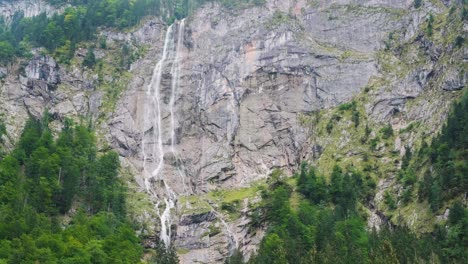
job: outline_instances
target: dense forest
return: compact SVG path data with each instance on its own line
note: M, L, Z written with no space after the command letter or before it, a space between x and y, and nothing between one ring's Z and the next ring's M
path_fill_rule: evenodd
M117 177L119 166L118 155L114 152L98 154L96 150L94 133L86 125L74 124L69 120L65 121L64 127L55 140L48 126L48 117L41 120L29 120L15 149L9 154L1 158L0 165L0 263L139 263L143 252L141 244L125 214L125 186Z

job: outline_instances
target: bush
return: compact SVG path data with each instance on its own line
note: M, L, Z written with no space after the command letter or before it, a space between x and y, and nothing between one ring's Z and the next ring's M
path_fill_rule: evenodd
M415 0L414 2L414 6L416 9L420 8L422 4L422 0Z
M357 110L353 110L352 116L352 120L354 124L354 125L356 128L359 126L360 120L359 122L360 118L360 115L358 111Z
M373 139L370 142L370 146L371 150L375 151L376 149L377 151L377 145L380 139L377 137Z
M387 139L394 135L391 125L386 125L388 126L383 127L380 131L382 135L383 140L384 139Z
M397 208L396 203L392 195L387 191L386 193L385 191L384 198L384 203L388 206L390 210L395 210Z
M14 49L12 45L8 42L4 41L0 41L0 63L6 63L12 59L14 55Z
M341 111L345 111L353 109L357 108L356 107L356 103L355 101L351 101L353 102L341 104L338 109Z
M464 42L464 38L461 36L457 36L455 40L455 42L454 46L457 48L463 47L462 46Z
M95 55L94 54L94 50L93 48L89 48L85 57L83 61L83 66L89 68L94 68L94 66L96 63Z
M428 24L427 23L426 33L430 38L433 34L433 26L434 18L432 14L429 14L429 16L427 20Z

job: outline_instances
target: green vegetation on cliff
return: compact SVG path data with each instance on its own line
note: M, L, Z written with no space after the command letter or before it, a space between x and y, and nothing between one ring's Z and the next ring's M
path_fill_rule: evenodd
M158 10L155 6L158 1L136 0L137 1L120 0L116 1L104 0L97 1L72 1L72 6L66 8L62 13L47 17L45 13L27 19L21 11L14 15L10 24L6 25L2 17L0 20L0 52L3 63L7 62L15 56L27 56L30 52L31 47L44 47L50 52L56 52L62 62L68 62L74 55L76 45L81 42L94 39L98 27L110 27L122 29L137 24L145 15L158 15ZM55 3L64 1L51 1Z
M423 200L428 199L433 210L436 211L441 207L441 204L459 196L464 194L468 188L468 164L466 160L468 156L468 92L465 92L460 102L456 102L440 134L429 145L424 141L421 148L410 164L409 168L405 170L406 175L411 170L424 171L424 177L418 181L418 199ZM412 180L410 184L415 183Z
M271 174L268 188L262 192L263 201L251 214L251 230L268 224L269 228L256 255L250 259L248 263L404 263L464 263L468 261L467 248L468 212L464 199L467 186L467 145L466 138L468 126L468 93L465 92L461 99L455 103L440 133L433 139L431 144L423 143L420 149L413 154L408 146L401 162L402 167L398 174L397 180L401 185L401 192L397 197L388 191L382 196L390 211L409 204L429 200L434 215L441 208L449 208L448 218L438 221L432 228L430 233L418 233L402 225L395 225L384 218L385 223L380 231L367 229L368 207L375 194L376 184L368 171L360 171L354 166L341 167L334 165L329 175L324 175L312 166L303 163L299 172L294 175L296 182L287 180L279 170ZM394 132L388 125L379 131L383 138L392 137ZM226 263L244 263L235 253ZM352 103L340 106L339 111L347 111L354 108ZM430 210L428 207L420 210Z
M162 17L168 24L172 23L177 19L181 19L187 16L200 6L211 1L205 0L101 0L92 1L76 0L71 1L57 0L49 0L50 3L58 6L67 5L63 12L47 17L45 13L29 18L24 17L24 12L17 12L8 26L2 17L0 17L0 63L5 64L9 62L15 57L29 56L32 47L43 47L52 53L56 53L61 62L69 62L74 56L76 45L83 41L94 40L98 28L103 27L123 29L136 25L144 17L149 15ZM262 4L265 0L243 0L239 1L229 0L218 0L225 8L238 8Z
M329 177L320 176L313 167L303 164L297 179L297 186L289 185L284 178L276 176L270 183L268 191L264 192L262 210L263 220L268 222L269 228L256 255L250 259L248 263L263 264L275 263L279 264L294 263L466 263L468 257L465 250L467 244L466 233L468 222L468 210L464 208L460 202L455 203L450 212L449 219L445 226L438 226L432 234L417 235L405 227L387 225L380 231L366 229L366 213L361 210L361 204L366 202L369 190L366 186L373 186L372 181L368 182L362 174L352 170L344 170L336 165ZM299 206L296 211L291 207L290 197L295 191L303 195ZM234 254L226 263L244 263ZM251 222L262 225L256 220Z

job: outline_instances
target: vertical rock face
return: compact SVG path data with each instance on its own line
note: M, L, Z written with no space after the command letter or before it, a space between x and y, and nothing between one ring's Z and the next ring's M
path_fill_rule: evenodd
M164 157L164 180L178 196L206 193L218 189L240 188L265 177L274 167L292 171L301 160L312 153L319 155L323 151L321 146L311 144L308 140L311 132L300 124L298 116L346 102L376 80L387 74L383 68L381 51L386 47L391 32L400 32L403 40L414 39L429 9L437 13L437 7L428 4L427 9L412 10L412 0L388 1L369 0L341 1L269 1L263 6L242 10L228 11L216 4L208 4L187 20L183 35L183 44L178 53L180 69L176 77L169 64L163 68L160 83L160 111ZM248 220L245 214L238 220L226 224L212 206L209 214L193 218L181 211L172 214L175 244L191 250L182 256L183 262L200 261L209 263L223 261L233 243L249 254L260 241L246 231ZM132 66L134 78L122 99L110 127L116 149L134 164L138 171L143 171L144 157L141 150L142 139L158 127L145 121L148 105L145 90L150 82L153 69L161 57L163 34L151 44L149 55ZM376 101L366 109L376 122L384 121L395 111L404 111L406 101L418 96L434 75L433 64L429 62L405 73L403 78L390 76L387 83L375 94ZM465 73L450 73L443 89L455 90L465 86ZM222 229L221 234L207 235L213 227ZM162 184L152 186L163 199ZM437 56L437 47L428 47L427 52ZM178 83L177 90L171 89L175 77ZM176 45L178 40L174 38L172 45Z
M49 16L55 13L60 11L43 0L22 0L20 1L0 1L0 16L3 16L6 22L10 23L14 16L18 12L23 12L25 17L31 17L36 16L42 13L44 13Z
M348 100L368 84L370 77L378 74L375 56L389 32L404 26L406 22L402 18L412 1L394 1L390 4L385 1L345 1L333 5L324 0L314 6L304 1L268 1L265 6L239 11L227 11L217 5L209 4L188 20L180 56L181 60L178 90L175 95L174 107L176 148L181 157L177 162L168 155L166 162L169 175L175 175L178 167L184 169L190 183L190 192L204 192L219 187L239 187L266 176L272 168L293 168L302 157L304 151L308 152L307 133L298 123L297 114L334 106ZM116 116L122 122L120 131L131 130L126 136L129 142L141 142L141 136L152 127L143 127L142 116L146 104L137 103L143 102L144 90L150 80L148 68L145 73L136 73L137 78L122 101L122 106L131 109L121 110L127 117ZM165 67L161 82L163 138L169 139L170 116L169 109L172 75L169 67ZM132 158L137 164L142 162L138 146L133 146ZM178 193L184 193L178 178L174 176L171 183ZM122 154L128 155L128 150L121 149ZM153 65L159 60L156 56L152 61ZM166 141L164 146L168 147L170 142Z

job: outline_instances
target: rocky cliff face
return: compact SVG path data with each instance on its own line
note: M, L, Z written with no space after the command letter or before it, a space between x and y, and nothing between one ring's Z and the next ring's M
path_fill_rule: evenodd
M22 0L20 1L0 1L0 15L6 20L7 24L11 22L15 13L19 12L23 12L25 17L31 17L39 15L42 13L44 13L49 16L61 11L63 8L58 9L52 6L45 1L41 0Z
M415 11L412 0L358 0L316 1L296 0L286 1L268 0L264 6L240 10L227 10L216 4L208 4L186 20L184 28L179 21L173 27L173 37L168 40L167 27L158 21L148 21L131 33L101 32L111 45L122 43L147 49L144 56L132 64L128 75L120 76L83 70L76 66L61 67L50 57L37 55L21 71L20 66L12 67L2 82L1 97L5 103L0 106L1 113L14 113L14 118L7 117L10 134L14 140L28 114L38 116L47 108L60 120L67 116L90 116L99 121L99 130L105 140L118 151L136 179L134 186L137 192L149 194L148 205L137 217L150 237L162 230L159 219L169 204L161 202L170 196L174 204L167 223L173 243L178 247L182 263L219 263L236 248L240 248L247 257L254 252L264 231L249 228L249 208L259 199L256 187L276 167L292 172L303 159L312 160L327 170L326 160L337 157L354 162L362 153L348 122L334 134L320 134L321 122L305 122L317 112L330 113L335 106L354 99L358 101L370 125L378 126L390 122L395 129L405 128L413 121L421 122L428 134L437 132L455 92L463 89L466 82L465 47L456 49L442 40L455 29L449 28L445 35L429 38L423 31L429 13L446 16L450 2L425 1L422 8ZM379 155L385 156L388 150L404 153L404 146L414 144L421 137L421 133L400 134L392 147L381 147ZM162 171L152 178L145 177L145 168L156 167L160 161L156 156L145 153L144 147L161 143ZM384 189L391 188L391 174L380 182L371 225L383 222L378 204ZM108 91L103 84L124 83L121 96L114 107L106 107ZM160 77L157 97L147 91L153 89L157 66L165 56L163 50L171 44L176 54L169 54L160 67ZM111 62L112 50L97 50L98 57ZM236 214L228 215L222 208L225 203L236 205ZM381 159L394 171L399 167L389 160ZM154 111L156 98L159 107L153 116L147 111ZM161 120L152 123L158 114ZM177 43L183 44L176 50Z
M163 179L179 196L195 197L220 189L245 187L265 177L274 167L292 171L302 159L313 157L315 152L340 151L327 138L311 140L315 128L302 125L298 117L322 109L328 109L350 100L366 88L375 87L366 106L366 112L372 122L379 123L391 122L395 124L412 120L436 122L445 116L449 100L438 92L437 109L427 109L435 104L422 102L409 110L406 103L424 94L436 81L443 84L437 91L459 89L465 86L466 73L454 69L458 66L439 64L438 57L446 52L429 40L425 40L421 28L430 12L437 13L446 12L446 6L426 3L423 9L414 10L412 1L268 1L265 6L242 10L228 11L215 4L207 5L186 21L187 25L183 34L183 46L179 53L181 63L176 92L171 87L174 77L170 66L163 68L160 91L161 101L161 120L163 147L168 150L171 145L171 120L175 119L175 151L165 156ZM249 255L260 240L245 231L247 227L245 215L227 224L220 214L212 213L219 209L219 204L211 204L207 213L192 218L200 202L180 198L178 212L173 214L172 228L177 231L174 238L176 245L190 251L180 256L184 262L200 261L209 263L221 261L233 243ZM125 93L110 129L114 136L114 146L141 171L145 162L141 153L141 141L157 127L144 126L145 99L153 66L159 60L161 55L145 60L135 70L136 81ZM389 65L392 59L403 60L399 55L386 53L390 41L416 46L414 52L425 52L421 59L409 59L397 76ZM161 50L162 42L153 42L153 48ZM212 228L220 228L221 233L210 235ZM431 123L432 132L440 127ZM404 144L400 142L397 150L404 149ZM186 180L179 177L181 169ZM447 67L447 74L440 68ZM347 139L340 139L345 145Z
M269 1L266 6L231 13L215 5L204 8L188 21L184 36L180 82L176 96L175 105L177 147L191 181L191 188L197 192L208 191L221 186L226 187L240 186L264 177L273 168L293 168L310 148L307 144L307 132L298 124L297 114L335 106L350 99L368 84L370 78L379 72L375 55L390 31L406 26L408 22L402 18L412 1L402 1L389 6L371 2L365 5L311 4L304 1L279 2ZM146 105L132 103L144 97L152 68L148 68L146 73L138 73L139 85L132 85L122 101L122 115L116 115L120 122L114 122L117 131L123 131L134 145L120 148L122 154L127 155L127 147L136 155L141 137L149 128L141 128L141 114ZM163 74L161 95L164 102L162 112L163 119L168 116L168 99L171 91L167 85L172 77L168 66Z

